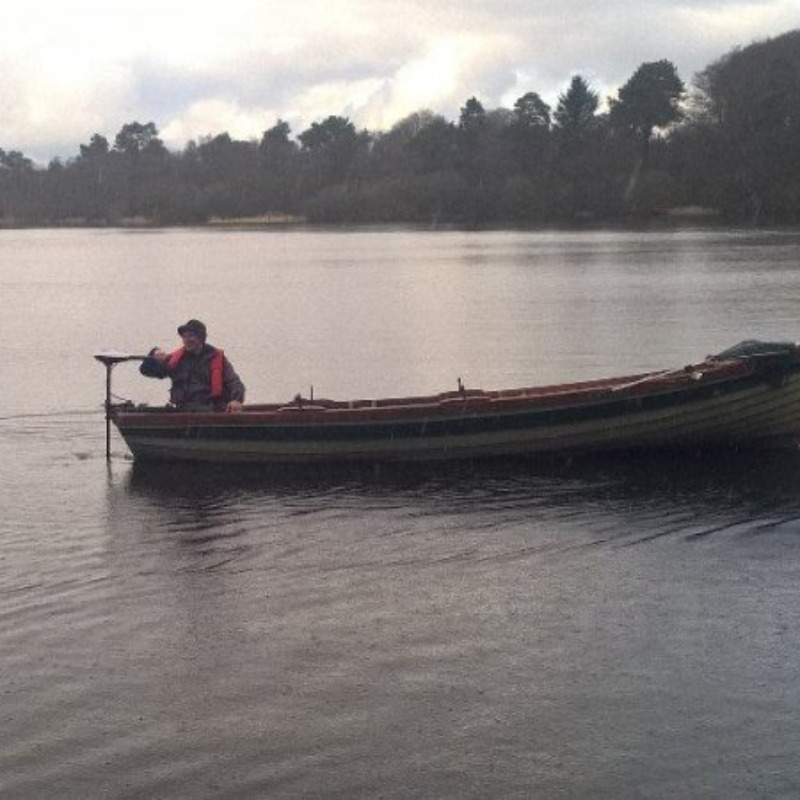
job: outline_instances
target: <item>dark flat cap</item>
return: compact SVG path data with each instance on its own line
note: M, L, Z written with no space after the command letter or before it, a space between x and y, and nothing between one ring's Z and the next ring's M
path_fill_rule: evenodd
M178 327L177 331L180 336L190 332L195 333L199 338L206 339L207 335L207 330L205 324L199 320L195 319L191 319L184 324Z

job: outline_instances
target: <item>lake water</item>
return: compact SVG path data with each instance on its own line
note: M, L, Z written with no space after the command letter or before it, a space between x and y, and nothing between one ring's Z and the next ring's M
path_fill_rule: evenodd
M287 399L299 392L341 398L436 392L457 386L489 389L681 366L746 338L799 339L800 235L790 232L676 230L639 232L185 231L0 231L0 453L0 794L3 798L166 797L519 798L796 798L800 786L800 454L754 455L711 461L692 456L473 465L439 469L278 474L196 467L136 468L115 436L111 462L104 460L103 371L90 356L104 347L134 352L176 344L176 324L199 316L237 367L254 402ZM114 371L115 393L138 401L165 402L166 386L123 364Z

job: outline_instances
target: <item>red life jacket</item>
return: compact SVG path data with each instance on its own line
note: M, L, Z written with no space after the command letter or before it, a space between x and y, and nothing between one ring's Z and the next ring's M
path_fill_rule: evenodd
M216 349L210 360L210 372L211 394L212 398L217 399L222 396L224 387L224 352L220 349ZM181 347L168 356L167 367L170 372L175 370L187 352L185 347Z

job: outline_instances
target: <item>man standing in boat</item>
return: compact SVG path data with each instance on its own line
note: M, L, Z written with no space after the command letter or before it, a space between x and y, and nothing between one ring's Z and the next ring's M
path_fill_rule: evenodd
M169 377L172 382L170 393L170 403L180 411L224 411L237 412L241 410L245 394L244 385L222 350L214 347L206 342L207 332L206 326L199 320L191 319L177 329L184 345L170 354L158 348L153 348L140 367L141 374L160 379Z

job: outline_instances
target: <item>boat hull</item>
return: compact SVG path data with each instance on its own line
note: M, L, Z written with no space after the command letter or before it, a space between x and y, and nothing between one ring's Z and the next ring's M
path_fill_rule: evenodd
M800 443L800 362L795 357L776 360L750 358L706 362L670 373L655 373L571 385L496 392L456 392L423 398L345 402L300 400L285 406L251 406L241 413L186 413L153 409L115 409L112 418L137 460L177 460L281 464L335 461L388 462L476 458L517 454L578 453L669 447L725 447L758 448L793 447Z

